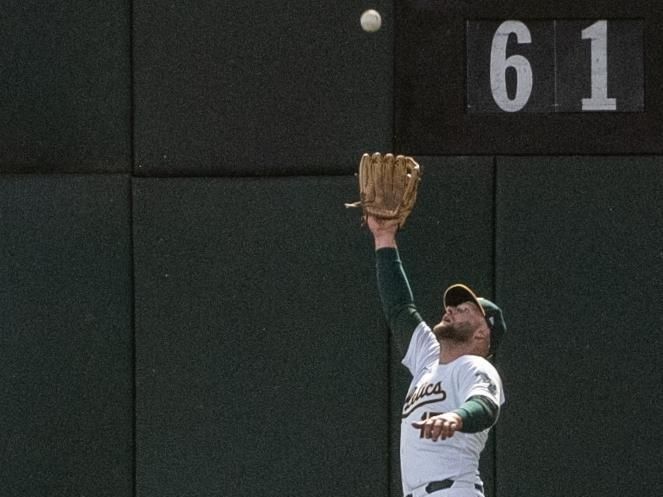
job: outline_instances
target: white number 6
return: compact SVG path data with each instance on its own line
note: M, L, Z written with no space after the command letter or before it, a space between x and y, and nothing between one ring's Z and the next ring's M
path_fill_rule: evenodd
M523 55L513 55L507 58L506 53L507 44L510 34L514 33L519 44L531 44L531 33L525 24L519 21L508 20L502 23L494 34L491 51L490 74L491 89L493 98L497 105L506 112L516 112L522 109L528 102L533 86L533 76L531 66L528 60ZM509 68L515 69L517 75L514 99L509 98L506 81L506 73Z

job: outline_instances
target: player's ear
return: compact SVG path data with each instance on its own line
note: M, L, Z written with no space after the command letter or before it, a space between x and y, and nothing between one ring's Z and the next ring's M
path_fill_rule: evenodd
M477 329L474 334L477 339L490 343L490 337L491 333L486 323L482 323Z

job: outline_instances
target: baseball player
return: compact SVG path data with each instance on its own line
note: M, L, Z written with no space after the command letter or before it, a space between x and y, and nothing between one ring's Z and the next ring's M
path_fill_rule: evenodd
M399 226L398 220L383 220L368 214L366 221L375 242L378 289L387 321L394 335L401 340L405 354L402 362L409 370L413 378L402 409L400 462L403 490L406 497L483 497L483 484L479 475L479 456L487 441L489 430L497 420L504 398L501 378L487 358L493 354L506 328L501 310L492 302L476 296L470 288L460 284L449 287L444 294L444 311L440 322L431 329L422 319L414 304L412 294L402 266L396 242L396 236Z

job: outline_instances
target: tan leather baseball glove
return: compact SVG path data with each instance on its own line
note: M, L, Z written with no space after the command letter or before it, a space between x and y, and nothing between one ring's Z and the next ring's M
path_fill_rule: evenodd
M364 223L368 214L380 219L398 219L399 228L403 227L416 202L417 191L422 172L420 166L412 157L400 155L374 153L372 155L364 154L361 159L358 174L360 197L360 201L344 205L348 207L361 207L363 212L362 219Z

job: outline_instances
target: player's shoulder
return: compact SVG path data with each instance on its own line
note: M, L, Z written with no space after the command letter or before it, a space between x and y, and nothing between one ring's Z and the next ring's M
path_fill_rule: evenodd
M435 338L429 326L422 320L414 330L402 362L410 371L413 377L416 377L426 368L439 361L439 344Z
M494 365L489 361L486 358L476 355L467 354L460 357L457 360L459 366L465 368L476 371L485 372L492 374L499 375Z

